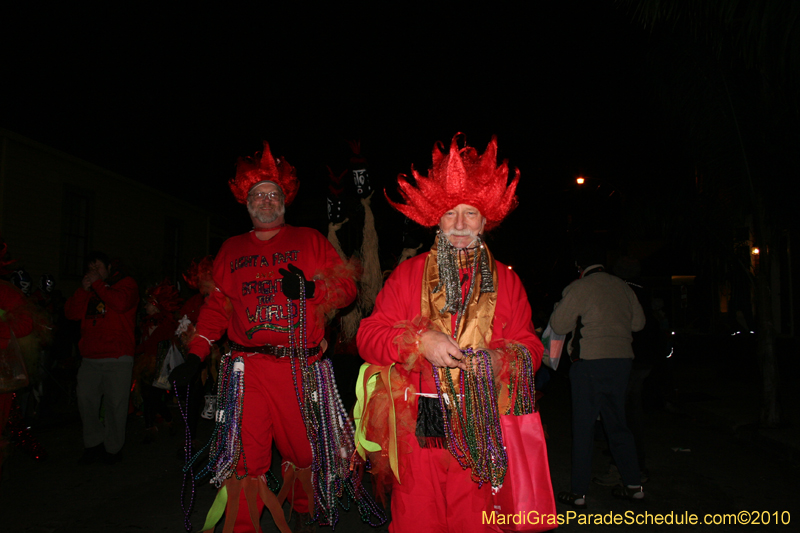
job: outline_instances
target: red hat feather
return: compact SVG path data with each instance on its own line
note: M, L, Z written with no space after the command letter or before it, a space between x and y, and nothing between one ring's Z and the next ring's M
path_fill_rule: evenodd
M264 141L262 152L258 152L252 157L240 158L237 164L236 176L229 180L229 185L237 201L242 204L246 204L248 194L253 187L264 181L270 181L279 186L284 195L284 202L287 207L292 203L299 189L299 182L297 178L295 169L283 158L274 158L270 151L268 142Z
M198 262L193 261L183 276L187 283L190 287L197 290L204 295L208 295L214 290L215 286L213 279L213 256L209 255Z
M435 144L432 157L432 164L427 177L412 169L412 173L416 186L403 174L398 176L399 191L405 203L396 203L387 197L390 204L409 218L426 227L436 226L445 212L460 204L466 204L477 208L486 219L486 231L495 227L516 207L518 202L515 193L519 178L519 170L515 169L514 179L508 184L508 161L504 160L500 166L496 166L497 156L497 138L493 136L484 153L479 156L476 149L465 144L463 148L459 148L459 141L465 136L459 132L452 139L448 152L440 141Z
M180 309L181 299L175 287L166 279L158 285L147 289L145 297L145 302L154 304L161 312L173 312Z

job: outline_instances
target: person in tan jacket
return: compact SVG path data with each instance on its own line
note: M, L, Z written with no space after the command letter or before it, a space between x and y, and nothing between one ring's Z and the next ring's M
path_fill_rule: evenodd
M571 490L558 493L558 502L578 508L585 508L591 473L595 421L599 414L602 418L612 453L622 478L623 485L614 489L613 495L622 499L641 500L645 496L640 481L634 438L627 426L625 416L625 394L634 355L632 348L632 332L642 330L645 324L644 312L633 290L621 279L606 272L603 265L605 255L595 242L587 242L576 248L576 263L581 273L580 277L565 288L550 320L551 329L558 334L574 333L568 349L573 362L570 371L573 410L572 417L573 442L572 457Z

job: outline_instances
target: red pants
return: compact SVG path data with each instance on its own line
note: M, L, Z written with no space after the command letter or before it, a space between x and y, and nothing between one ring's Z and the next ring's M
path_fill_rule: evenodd
M241 435L243 450L237 469L238 475L261 476L270 469L273 439L284 462L288 461L300 468L310 467L312 460L312 452L300 410L294 384L290 359L260 354L243 354L245 363L244 379L245 385ZM249 532L254 531L244 495L242 491L234 532ZM308 512L308 499L298 480L294 488L294 509L299 512ZM299 365L296 361L298 388L302 394L302 381ZM263 509L263 503L258 499L259 515ZM235 351L234 356L240 355Z
M406 466L400 470L405 473L401 484L394 482L391 498L391 509L392 521L388 528L390 533L415 533L421 531L434 533L499 532L497 526L483 524L483 511L490 512L492 503L491 486L485 483L481 488L471 478L469 469L464 470L448 450L440 448L420 448L413 435L408 441L413 453L400 455L400 460Z

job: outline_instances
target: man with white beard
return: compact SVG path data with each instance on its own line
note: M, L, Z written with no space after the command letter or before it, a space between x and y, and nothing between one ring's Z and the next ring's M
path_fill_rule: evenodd
M488 411L490 405L499 405L510 382L510 367L526 365L533 372L540 365L543 348L531 323L531 309L520 279L512 270L494 259L483 239L483 232L497 226L518 203L515 193L519 171L508 184L508 163L496 164L497 142L493 137L482 156L472 146L461 146L463 135L455 135L448 149L437 142L433 152L433 164L426 177L415 170L413 182L402 174L397 181L405 203L389 202L406 216L425 227L438 227L438 235L430 251L406 260L397 267L378 296L373 313L361 322L357 338L360 355L371 365L362 375L379 375L376 386L366 400L361 421L367 440L379 444L380 451L369 454L376 485L392 489L390 533L425 531L448 532L500 531L497 525L482 522L482 513L490 508L493 486L449 450L456 436L443 414L442 399L449 404L447 392L441 392L439 383L454 372L453 382L477 358L467 355L480 351L491 355L491 370L501 397L496 404L487 395L478 397L479 411ZM469 437L481 432L484 436L495 428L479 427Z

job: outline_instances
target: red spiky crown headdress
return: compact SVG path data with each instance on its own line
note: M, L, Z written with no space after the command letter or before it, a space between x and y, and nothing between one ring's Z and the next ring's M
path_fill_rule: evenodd
M390 204L399 211L422 226L431 227L437 225L444 213L460 204L466 204L477 208L486 219L486 231L496 227L517 205L516 189L519 178L519 170L515 169L514 179L508 184L508 161L504 160L500 166L496 166L497 150L497 138L493 136L484 153L479 156L476 149L465 144L463 148L459 148L459 140L465 136L459 132L453 137L448 153L440 141L435 144L433 152L433 163L426 177L412 168L412 173L416 186L412 185L405 174L398 175L399 192L406 203L396 203L387 197Z
M253 187L263 181L271 181L280 187L284 195L284 202L287 207L292 203L299 189L299 182L294 168L283 158L274 158L270 151L268 142L264 141L264 147L262 152L258 152L252 157L246 157L238 159L236 174L229 182L229 186L238 202L246 205L248 194Z
M209 255L198 262L193 261L183 276L189 286L197 290L204 295L208 295L214 290L215 286L213 279L213 256Z
M176 289L169 281L165 279L160 284L150 288L146 291L145 300L149 303L153 303L161 312L173 312L179 309L181 301L180 297Z

